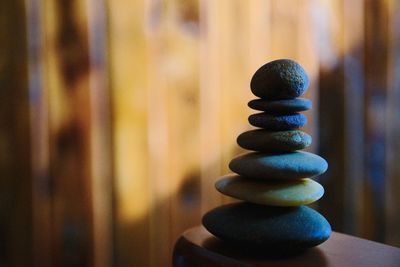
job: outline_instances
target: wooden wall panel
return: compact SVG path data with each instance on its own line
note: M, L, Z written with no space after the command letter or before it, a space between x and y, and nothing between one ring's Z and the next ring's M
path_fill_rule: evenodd
M398 101L400 98L400 38L399 18L400 6L397 1L389 1L389 22L388 29L389 33L388 42L388 92L386 112L387 117L386 132L386 136L387 140L386 145L387 171L385 193L386 214L385 221L386 229L385 238L385 242L392 245L400 246L400 232L398 227L400 224L400 215L397 208L400 207L400 194L397 192L400 187L400 166L397 161L400 148L400 119L399 117L400 113Z
M200 48L199 53L200 57L199 61L200 65L200 104L199 108L200 114L200 151L201 173L201 212L204 213L213 207L217 206L221 200L220 194L214 190L214 184L215 180L221 173L221 157L222 149L220 141L221 135L221 107L220 103L221 99L220 86L221 68L219 59L220 55L219 47L221 35L221 26L219 22L219 16L223 15L221 5L224 1L200 1Z
M150 199L150 186L148 140L148 92L147 78L148 64L148 41L144 31L146 25L145 14L145 1L125 1L107 1L109 16L110 85L112 95L113 127L112 131L113 147L115 196L114 212L115 222L114 226L115 248L114 265L119 266L150 266L150 227L149 212L151 208ZM161 154L163 147L158 147Z
M49 142L48 119L48 94L43 85L44 81L43 64L43 51L44 41L42 29L43 23L43 12L41 8L41 1L36 0L26 2L27 15L28 39L29 80L30 106L31 146L32 152L30 158L32 165L32 210L33 222L32 226L33 232L33 254L32 265L36 266L51 267L53 262L52 243L53 232L50 230L52 227L52 201L51 182L49 171Z
M106 5L105 0L87 0L86 4L88 8L86 12L88 29L89 63L90 61L89 84L90 126L90 156L92 201L93 213L93 265L97 267L104 267L112 265L113 257L113 225L114 221L113 214L113 199L114 195L113 178L113 167L114 163L113 159L112 148L111 95L109 83L108 54L107 18Z
M32 182L31 177L32 173L31 169L30 152L31 152L29 102L27 39L26 18L24 1L0 1L0 8L0 245L0 266L29 266L32 261L33 248L32 243L32 215L31 190Z
M378 240L383 242L385 233L385 227L384 223L385 213L385 203L386 165L386 126L388 122L386 118L386 113L388 81L388 6L386 1L365 1L365 8L365 77L365 133L364 146L366 158L365 159L365 178L364 199L365 203L369 208L365 210L365 215L364 220L369 222L366 226L365 236L370 239Z
M5 246L0 252L0 264L23 266L33 258L35 266L170 266L173 243L182 231L200 222L202 214L218 205L233 201L214 190L214 181L229 172L228 163L237 154L244 152L236 143L237 135L251 128L246 117L253 112L245 105L252 97L249 86L252 74L264 63L279 58L291 58L300 62L309 73L311 85L305 97L313 99L313 110L306 112L310 123L303 129L314 137L311 150L327 158L330 170L318 179L326 187L326 195L314 206L326 215L336 230L396 245L400 244L398 205L399 171L396 162L398 150L399 54L398 4L393 0L372 1L368 0L340 1L283 0L263 1L227 0L217 1L205 0L74 1L32 0L0 3L0 81L1 89L0 158L1 184L0 239Z
M332 1L320 3L318 17L321 21L318 36L321 43L320 48L319 93L319 135L320 145L317 151L329 162L329 171L319 177L321 182L326 189L324 196L318 203L320 208L326 216L334 229L344 229L344 215L345 205L343 197L336 197L343 194L345 184L344 167L347 157L344 153L344 149L345 135L343 126L345 113L344 108L344 86L343 53L344 49L343 36L343 14L344 4L340 1Z
M297 45L287 45L290 43L297 44L297 36L300 34L297 30L297 24L298 1L282 0L284 1L274 0L271 3L270 18L271 16L271 36L270 40L271 44L271 53L273 59L282 58L294 58L297 54Z
M219 94L217 99L218 107L210 115L219 117L218 133L220 149L219 156L215 163L211 163L211 166L219 164L218 168L219 174L215 176L204 177L210 181L212 185L204 194L215 195L216 191L213 185L216 180L221 176L231 172L228 167L230 159L245 151L236 144L236 139L239 134L250 127L247 121L247 117L250 113L247 103L250 99L250 95L249 80L251 76L248 66L247 55L248 53L247 46L249 31L248 5L242 1L221 1L216 7L220 12L221 15L212 19L218 19L213 23L209 22L209 27L217 27L217 32L225 34L219 36L214 47L217 56L216 67L218 71L216 76L209 76L205 79L211 79L215 78L219 86L213 90L218 90ZM217 193L223 204L234 200L219 193ZM205 102L203 107L208 108L208 102ZM204 138L211 137L209 133ZM204 65L204 69L209 67Z
M105 61L105 50L104 5L96 5L96 9L88 3L56 3L49 1L29 1L27 5L29 40L29 85L31 110L32 170L33 214L34 262L35 266L51 266L55 264L79 264L99 266L109 266L111 262L112 241L111 234L111 203L112 191L110 186L111 164L109 129L109 114L107 90L107 83L104 75ZM89 36L88 29L92 32Z
M363 135L364 131L364 97L363 93L364 87L364 48L362 44L364 36L364 20L363 1L330 2L330 5L320 4L314 12L317 20L321 20L319 25L316 25L316 34L319 40L320 62L319 87L319 106L320 152L327 158L329 165L329 171L321 177L321 181L326 188L326 195L321 201L321 210L325 213L335 229L339 229L348 233L355 233L356 229L360 235L362 231L360 227L364 203L362 199L361 192L364 185L364 177L363 173L364 167ZM353 25L347 28L346 25Z
M117 223L117 245L124 254L118 254L118 261L149 266L164 266L170 262L173 244L180 233L200 220L200 175L198 134L199 130L198 97L198 41L198 5L195 1L183 3L179 1L165 2L147 1L137 5L138 17L132 19L133 28L131 33L119 26L128 24L118 24L120 20L128 19L132 14L123 12L119 8L129 11L134 6L118 4L115 9L111 8L111 48L117 56L111 59L113 80L114 100L115 140L117 161L116 165L117 203L116 209L119 215ZM137 47L126 46L130 37L136 39ZM132 242L132 246L139 246L132 251L123 252L129 245L124 242ZM137 79L130 81L128 77L134 77L131 72L140 73L141 80ZM135 165L126 160L134 157ZM132 229L120 228L124 223ZM127 150L127 144L131 144L131 151ZM133 57L128 59L130 53ZM109 4L114 7L114 2Z
M91 127L98 126L97 118L91 115L98 114L93 105L92 92L96 96L95 90L102 90L93 84L94 72L101 68L101 61L95 68L89 50L88 19L88 3L84 1L43 1L42 5L44 17L42 29L45 42L43 46L43 87L48 95L48 128L50 166L49 170L51 202L51 247L52 265L94 266L97 262L94 258L95 253L94 236L94 229L98 227L98 216L94 220L93 204L98 202L93 202L93 196L97 196L97 183L93 183L94 179L101 178L92 176L97 173L98 159L93 153L92 144L99 145L96 132L100 129ZM104 211L108 210L105 204Z
M304 67L308 74L310 80L310 84L308 89L304 96L306 98L310 99L313 103L312 109L303 113L307 116L308 121L307 125L302 129L313 137L311 146L308 150L316 152L319 143L318 110L319 110L318 91L319 60L320 60L318 51L317 36L317 27L315 24L315 18L313 15L315 2L306 0L301 0L296 2L297 3L296 8L298 10L295 15L296 17L296 30L298 33L296 37L296 55L294 56L299 63Z
M159 53L163 49L158 49L158 57L163 63L153 62L154 67L158 66L166 81L164 89L167 96L168 149L167 164L169 169L168 178L170 189L170 232L170 237L167 261L160 262L167 265L171 262L172 248L176 240L182 232L196 224L200 221L200 189L201 183L200 179L199 146L199 59L198 51L199 21L198 0L191 1L165 1L170 4L170 8L165 17L167 21L172 21L171 25L166 21L166 38L160 44L166 48L165 53ZM154 266L161 266L157 262ZM159 177L165 180L166 177ZM161 247L165 245L160 243ZM152 152L157 153L157 150Z
M150 191L155 193L151 196L152 206L150 211L152 243L150 266L162 266L170 264L173 245L181 232L199 222L200 218L200 179L198 134L199 130L198 95L199 88L198 81L199 77L198 70L198 5L197 1L162 1L160 2L151 2L160 13L150 13L153 24L149 25L148 32L150 43L148 73L147 77L148 81L149 147L149 163Z
M344 164L344 173L345 181L343 191L343 197L346 204L343 215L346 219L344 221L343 230L352 234L362 235L363 231L362 223L361 219L365 208L362 197L362 191L364 184L364 152L364 133L365 129L364 116L364 111L365 106L363 89L365 76L364 69L364 49L363 45L364 39L364 1L343 1L343 15L344 25L352 25L352 27L343 27L343 47L344 51L343 58L344 82L344 107L345 111L344 122L344 132L345 136L344 145L344 155L347 159Z

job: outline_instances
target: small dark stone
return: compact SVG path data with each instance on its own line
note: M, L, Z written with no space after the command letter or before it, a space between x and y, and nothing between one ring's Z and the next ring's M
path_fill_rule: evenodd
M286 252L303 250L312 247L316 246L328 239L331 233L331 227L327 220L320 214L314 210L305 206L291 207L275 207L241 202L218 207L205 214L202 221L207 230L222 240L228 242L244 249L252 248L265 250L265 252L278 251L282 251Z
M259 68L255 73L252 78L250 86L251 86L251 91L257 96L261 98L270 100L281 99L289 99L299 97L305 92L309 84L309 79L304 69L297 63L288 59L280 59L268 63Z
M261 129L244 132L237 137L237 142L242 148L250 150L266 152L287 152L291 151L300 150L307 147L311 145L312 140L311 136L304 132L298 130L284 131L269 131Z
M272 131L279 131L290 130L302 127L307 123L307 118L304 114L298 113L288 114L274 115L267 113L263 112L261 113L253 114L249 116L248 120L251 125L262 128Z
M248 153L234 158L229 164L229 168L234 172L243 176L251 178L263 180L276 179L291 179L310 178L322 174L327 170L328 166L327 162L321 157L312 153L300 151L292 152L280 154L271 154L256 152Z
M296 98L294 99L287 99L271 101L260 99L251 100L248 104L249 107L253 109L262 111L266 111L270 113L290 113L308 110L312 108L312 101L308 99L302 98Z

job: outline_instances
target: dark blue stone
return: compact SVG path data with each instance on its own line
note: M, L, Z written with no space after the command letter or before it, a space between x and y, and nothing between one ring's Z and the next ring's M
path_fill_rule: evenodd
M289 99L301 96L306 90L309 84L309 79L304 69L297 63L288 59L280 59L267 63L258 69L253 76L250 84L252 92L257 96L263 99L271 100L282 99Z
M299 113L287 114L278 115L274 115L267 113L263 112L261 113L253 114L249 116L248 120L251 125L262 128L272 131L279 131L290 130L298 128L304 126L307 122L307 117L303 114Z
M330 237L331 231L331 227L327 220L320 214L314 210L305 206L291 207L274 207L241 202L218 207L205 214L202 220L203 224L208 231L222 240L245 249L251 248L264 250L265 252L276 251L299 251L316 246L325 241Z
M269 101L261 99L257 99L251 100L248 104L249 107L256 110L265 111L269 113L277 113L275 114L284 113L290 113L308 110L312 108L312 101L308 99L302 98L296 98L294 99L285 99L281 100Z
M298 151L281 154L271 154L256 152L248 153L235 158L229 163L229 168L234 172L243 176L258 179L291 179L310 178L322 174L327 170L328 166L327 162L322 157L308 152Z

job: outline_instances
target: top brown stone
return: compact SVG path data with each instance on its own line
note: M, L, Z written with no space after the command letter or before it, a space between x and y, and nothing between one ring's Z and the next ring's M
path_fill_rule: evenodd
M281 59L272 61L260 67L253 76L250 84L253 94L263 99L269 100L288 99L296 98L305 93L309 84L309 79L304 69L296 62L288 59Z

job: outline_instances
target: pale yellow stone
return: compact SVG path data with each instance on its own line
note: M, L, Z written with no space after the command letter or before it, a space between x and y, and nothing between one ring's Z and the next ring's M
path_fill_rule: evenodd
M249 202L266 205L277 206L296 206L309 204L321 198L324 193L324 188L318 183L308 178L291 181L260 181L243 177L238 175L234 175L230 176L226 176L217 181L215 185L218 191L225 195Z

